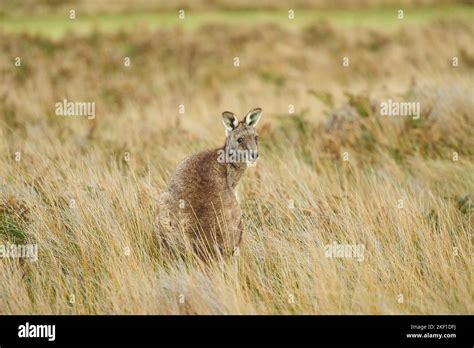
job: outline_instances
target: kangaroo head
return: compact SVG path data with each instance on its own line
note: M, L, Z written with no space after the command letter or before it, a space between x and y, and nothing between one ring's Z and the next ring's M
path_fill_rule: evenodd
M262 108L255 108L247 113L243 120L239 122L238 118L234 113L227 111L223 112L223 122L226 129L226 142L225 149L226 153L234 157L235 162L241 163L245 163L249 166L255 165L258 158L258 136L255 128L261 116Z

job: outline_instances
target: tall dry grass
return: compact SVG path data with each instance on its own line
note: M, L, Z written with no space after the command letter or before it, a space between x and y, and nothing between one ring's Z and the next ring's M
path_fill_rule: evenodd
M474 128L472 86L474 54L471 48L473 27L469 22L439 22L432 25L385 31L357 28L349 32L325 23L294 32L271 24L246 29L212 25L187 34L178 30L93 35L76 39L73 35L59 41L24 35L1 34L0 67L3 82L0 89L0 243L38 243L38 262L0 258L0 313L134 313L189 314L314 313L318 314L473 313L472 228L473 221L472 198L474 186ZM247 172L238 189L243 202L245 233L239 256L206 265L196 259L170 260L158 254L153 237L156 201L177 161L195 151L224 143L220 112L227 108L240 114L257 105L265 110L260 126L261 158L256 169ZM377 103L388 98L419 101L423 107L420 120L381 117L377 112ZM96 102L97 119L54 116L54 103L63 99ZM334 242L365 245L364 260L325 258L324 245ZM351 68L342 68L341 57L349 55ZM450 63L454 54L460 57L461 66L454 68ZM14 56L22 56L22 68L13 67ZM123 67L123 56L131 57L132 67ZM235 69L232 57L240 56L241 67ZM185 104L186 114L178 114L178 104ZM288 105L293 103L296 113L288 115ZM460 159L453 162L453 151Z

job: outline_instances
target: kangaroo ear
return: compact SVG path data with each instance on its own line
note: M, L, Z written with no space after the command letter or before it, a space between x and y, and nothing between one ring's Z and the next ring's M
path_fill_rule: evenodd
M262 109L260 108L256 108L248 112L244 119L245 123L250 126L255 127L259 121L261 116Z
M222 114L223 120L224 125L226 129L226 133L231 131L237 127L239 123L237 116L233 113L228 111L224 111Z

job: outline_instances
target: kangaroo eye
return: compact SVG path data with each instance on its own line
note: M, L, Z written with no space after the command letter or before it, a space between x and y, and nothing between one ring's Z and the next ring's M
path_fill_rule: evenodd
M237 141L239 142L237 143L242 143L244 139L242 138L244 137L240 137L240 139L239 137Z

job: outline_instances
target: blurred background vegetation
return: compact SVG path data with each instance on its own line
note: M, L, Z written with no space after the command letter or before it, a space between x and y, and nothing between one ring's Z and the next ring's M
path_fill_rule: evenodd
M26 0L22 1L10 0L0 0L0 30L17 31L39 33L51 36L62 36L67 32L88 33L94 30L112 31L121 30L129 30L137 27L156 28L179 26L186 29L193 29L210 22L217 23L238 24L244 26L266 22L278 23L294 27L304 26L318 20L329 20L339 25L362 25L376 27L393 27L399 25L403 22L394 20L394 14L399 9L403 9L405 13L404 23L417 23L429 21L438 18L450 18L455 17L468 18L473 16L473 11L468 0L415 0L411 1L379 0L351 1L347 0L337 1L322 0L266 1L249 1L211 0L183 1L143 0L136 1L48 0ZM294 21L286 21L290 9L295 10L296 15ZM73 24L68 17L70 9L75 9L76 18ZM179 20L177 10L185 10L186 20Z

